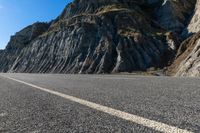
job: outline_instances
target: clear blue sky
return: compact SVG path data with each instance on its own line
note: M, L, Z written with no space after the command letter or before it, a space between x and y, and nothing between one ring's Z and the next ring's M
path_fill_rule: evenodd
M4 49L7 44L9 40L11 35L13 35L18 31L27 26L35 22L39 21L43 22L47 22L51 20L56 18L62 11L67 4L73 0L0 0L0 49Z

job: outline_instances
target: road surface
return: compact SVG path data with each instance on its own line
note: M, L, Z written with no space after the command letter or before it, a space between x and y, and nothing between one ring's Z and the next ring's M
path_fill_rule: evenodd
M0 76L0 133L66 133L70 132L77 133L93 132L100 133L114 132L121 133L144 133L175 132L186 133L193 132L200 133L200 78L180 78L158 77L127 76L125 75L79 75L45 74L1 74Z

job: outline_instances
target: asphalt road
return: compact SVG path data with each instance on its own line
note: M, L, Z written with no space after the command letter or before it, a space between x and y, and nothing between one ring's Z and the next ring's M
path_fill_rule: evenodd
M0 74L0 133L71 133L100 132L105 133L109 132L126 133L147 133L162 132L151 127L152 125L159 124L164 124L184 131L200 133L200 78L180 78L158 77L127 76L123 75L74 75L40 74ZM127 120L118 114L116 115L112 115L112 109L110 114L97 108L90 108L87 104L81 103L65 98L65 96L71 96L93 103L101 106L106 107L146 119L149 125L145 126L142 121L135 122ZM40 90L39 86L47 90ZM156 123L151 125L151 122L158 122ZM138 119L134 117L133 119ZM167 132L168 130L163 130Z

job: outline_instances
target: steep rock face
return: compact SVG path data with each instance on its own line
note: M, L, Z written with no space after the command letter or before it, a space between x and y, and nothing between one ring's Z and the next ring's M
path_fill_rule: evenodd
M29 26L18 32L13 36L11 38L7 46L6 45L6 49L1 51L0 54L0 60L1 64L0 65L0 69L2 72L6 72L12 67L13 63L20 53L22 49L23 49L27 46L28 46L30 42L36 38L47 30L49 26L49 24L45 23L36 23L34 24Z
M194 54L194 48L196 47L198 39L200 38L200 34L198 33L196 34L195 34L184 41L179 48L176 55L175 59L172 64L168 67L167 75L175 75L180 76L182 71L182 73L187 73L186 72L186 69L190 69L191 68L186 68L189 66L185 64L189 64L186 62L189 61L188 58L191 58L191 55ZM197 51L196 49L195 52ZM194 58L191 59L193 59L194 61ZM184 71L185 69L185 72ZM197 59L196 57L195 60L196 58Z
M188 18L193 12L195 4L195 0L123 0L75 0L67 6L59 17L49 24L42 24L35 30L34 25L26 28L15 35L9 43L6 49L0 52L1 55L3 55L0 59L0 71L7 72L57 73L103 73L120 72L145 71L151 67L162 68L168 64L170 60L174 57L179 46L182 40L180 34L187 24Z
M181 50L182 48L182 52L180 52L180 55L177 60L184 59L181 63L180 61L180 65L178 65L178 70L176 74L176 76L189 76L193 77L200 76L200 32L194 35L189 39L188 38L188 42L182 45L180 49Z
M193 35L184 41L181 45L177 53L177 56L175 60L169 68L169 71L168 71L170 75L183 76L200 76L200 54L200 26L199 28L200 20L199 16L200 8L200 1L197 1L194 13L190 22L189 23L188 27L186 28L188 33Z
M188 33L196 33L200 31L200 1L198 0L197 1L195 9L194 14L191 21L190 22L188 27L187 28Z
M78 1L81 3L73 6L74 8L79 5L82 10L86 10L87 14L80 14L80 10L77 10L79 14L69 18L69 14L64 15L62 14L60 18L52 24L48 31L31 44L30 46L23 50L11 69L10 72L38 72L45 73L43 72L74 73L99 73L122 72L126 71L129 72L136 70L145 70L150 67L159 67L163 63L161 58L170 53L167 43L162 43L166 40L164 35L156 35L157 31L163 32L163 29L156 27L152 20L145 16L145 14L136 3L129 7L126 2L122 1L120 5L116 4L115 1L106 4L106 6L100 6L95 10L90 10L91 4L82 6L82 1ZM98 5L102 5L97 2L91 1ZM72 12L76 15L75 11L69 11L66 13Z
M74 0L72 3L67 6L61 16L61 18L67 18L71 17L75 15L84 14L92 14L99 9L99 8L109 6L107 5L112 5L125 6L129 8L130 8L136 5L141 5L145 3L145 0L131 0L133 1L129 0L95 0L97 1L91 0Z
M184 29L187 24L188 18L193 12L194 7L196 2L196 0L165 0L161 3L163 4L157 9L155 15L156 13L156 18L157 20L161 25L169 30L174 31L180 33Z

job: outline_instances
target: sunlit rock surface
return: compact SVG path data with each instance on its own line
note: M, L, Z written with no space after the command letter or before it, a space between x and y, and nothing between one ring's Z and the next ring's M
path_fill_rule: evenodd
M68 4L60 16L50 23L38 23L30 26L17 33L14 37L12 37L6 49L0 52L1 56L0 61L0 71L5 72L19 72L42 73L111 73L122 72L145 71L151 68L161 69L168 66L173 60L176 54L185 38L181 36L188 29L187 33L191 32L190 28L193 21L193 14L198 14L198 9L196 4L196 0L113 0L74 0L74 2Z

